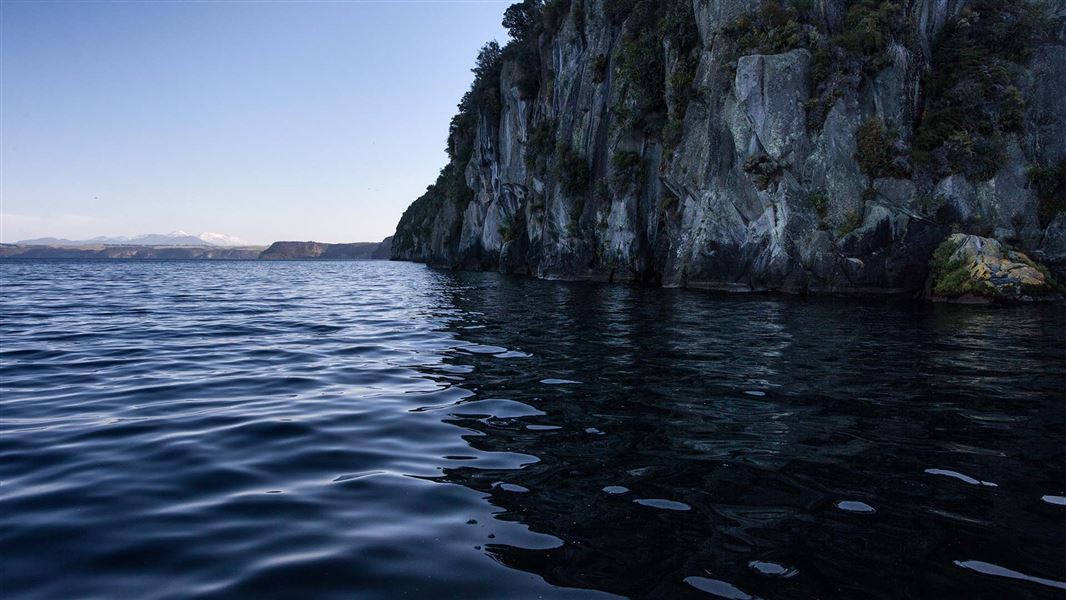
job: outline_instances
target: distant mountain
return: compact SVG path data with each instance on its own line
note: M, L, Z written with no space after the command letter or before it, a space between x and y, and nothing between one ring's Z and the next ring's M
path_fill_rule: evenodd
M218 233L206 232L196 235L179 230L166 234L149 234L134 236L121 236L113 237L101 236L86 240L73 240L50 237L18 241L17 245L30 246L64 246L68 247L110 245L165 246L208 246L225 247L248 246L247 242L237 237Z

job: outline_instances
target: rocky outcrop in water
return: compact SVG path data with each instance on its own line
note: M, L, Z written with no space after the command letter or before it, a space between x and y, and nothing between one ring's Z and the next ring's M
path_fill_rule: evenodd
M1061 288L1047 269L1035 263L1023 253L1007 247L995 240L974 235L954 234L942 243L934 253L931 269L928 294L934 301L965 303L1008 303L1061 300Z
M487 44L478 61L475 82L452 123L448 163L435 184L404 213L395 235L391 257L459 268L500 270L558 279L639 280L670 286L798 292L917 291L924 286L933 252L954 230L1004 240L1060 272L1066 265L1066 199L1066 0L816 0L805 2L734 0L529 0L508 9L505 22L514 39L504 48Z

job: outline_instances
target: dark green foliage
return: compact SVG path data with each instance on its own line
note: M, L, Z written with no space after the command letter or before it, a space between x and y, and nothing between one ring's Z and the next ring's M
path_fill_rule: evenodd
M829 202L828 196L825 193L818 191L810 193L809 200L819 219L819 229L824 230L828 228L827 222Z
M756 188L761 191L765 191L777 184L781 176L784 172L784 166L776 160L766 154L751 155L746 159L743 165L744 172L749 174Z
M502 107L500 101L499 88L502 52L498 44L493 41L484 45L479 53L476 64L472 70L476 77L470 89L463 97L458 106L459 111L453 118L450 125L448 152L450 160L464 163L468 161L473 148L479 110L489 119L498 121Z
M555 136L555 122L551 120L545 120L532 129L525 151L524 160L527 168L535 173L542 174L546 171L548 163L554 151L556 145Z
M671 115L663 129L663 142L668 160L672 156L674 151L682 139L684 121Z
M637 152L618 150L612 155L612 162L614 169L612 184L619 193L625 194L641 184L643 177L643 162L641 156Z
M409 206L402 216L398 225L395 239L394 251L399 252L411 251L416 237L421 233L429 230L433 220L448 203L455 204L457 212L462 212L473 198L473 191L467 186L461 169L450 163L440 171L435 183L427 188L426 192Z
M505 10L502 25L507 30L510 37L521 42L537 35L542 23L543 2L539 0L525 0L510 6Z
M681 0L661 0L655 3L659 6L659 14L658 31L660 36L669 42L671 47L676 50L683 51L694 48L699 42L699 33L696 25L691 1Z
M833 42L846 50L852 55L863 58L866 72L874 73L889 65L890 61L887 51L891 43L907 43L910 30L906 16L906 3L902 0L860 0L849 6L845 19L844 30L833 38Z
M856 133L856 141L857 149L855 158L863 172L870 177L874 178L891 177L907 177L909 173L909 168L906 162L906 146L895 136L889 137L886 133L882 121L877 118L870 118L862 123Z
M691 3L687 0L639 0L625 4L625 29L619 54L617 76L624 90L615 111L624 117L625 125L634 129L641 128L649 134L659 134L666 121L666 113L682 114L687 105L695 68L695 53L698 46L698 37ZM682 73L671 73L671 94L681 102L672 107L666 106L665 65L662 44L664 38L679 58L678 70Z
M633 104L634 111L628 114L628 126L636 127L647 113L660 112L665 108L663 79L663 59L661 47L655 37L654 26L656 19L655 2L643 1L636 5L628 20L619 57L618 77L625 86L625 99Z
M593 70L593 81L596 83L601 83L606 80L608 65L607 57L603 54L599 54L594 60L592 68Z
M569 147L561 148L559 159L559 179L564 193L568 196L576 196L583 195L588 191L590 175L588 164L584 157Z
M540 56L536 44L525 43L521 44L513 42L505 48L504 53L505 58L514 62L518 69L518 75L516 83L519 91L519 97L524 100L530 100L536 97L540 89Z
M506 218L498 228L498 232L503 242L507 243L516 239L523 232L523 222L522 213L520 212Z
M562 26L571 9L571 0L547 0L543 6L543 26L546 31L557 32Z
M1038 200L1038 216L1041 227L1046 227L1059 213L1066 212L1066 159L1056 167L1033 165L1028 172L1030 186L1033 188Z
M984 285L976 285L967 268L967 261L963 258L952 260L953 256L962 243L949 239L943 241L934 252L929 264L931 279L933 283L932 291L936 296L947 297L956 297L968 294L979 295L990 292Z
M787 2L780 0L764 0L754 12L740 17L723 29L724 34L733 40L734 46L732 52L733 59L741 55L760 54L777 54L803 48L808 49L812 53L811 74L811 97L805 104L808 128L814 130L820 128L832 106L842 93L841 86L848 80L847 72L854 67L855 58L849 57L846 51L833 44L822 29L823 23L813 15L813 2L802 0Z
M1021 67L1046 24L1041 5L1023 0L973 0L946 28L933 54L933 66L925 83L928 99L917 130L915 159L924 164L937 176L962 172L972 179L983 180L993 177L1006 159L1006 135L1021 130L1023 123L1024 102L1016 83Z
M604 0L604 10L609 22L615 25L618 25L624 22L632 12L634 8L642 0Z
M737 50L740 55L757 54L778 54L806 46L807 35L799 20L799 14L793 7L778 0L766 0L752 13L742 16L725 28L724 32L736 40Z

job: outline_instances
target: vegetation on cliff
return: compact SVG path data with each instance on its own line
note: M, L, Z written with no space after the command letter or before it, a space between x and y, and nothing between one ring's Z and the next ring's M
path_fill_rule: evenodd
M472 84L452 122L448 143L449 164L402 218L395 245L397 257L559 276L623 276L686 285L700 278L731 289L735 281L760 281L751 285L894 287L921 286L933 248L953 229L992 234L1033 251L1045 236L1053 253L1057 237L1043 234L1063 209L1065 167L1061 160L1062 115L1048 114L1049 90L1066 87L1066 81L1034 81L1034 73L1055 74L1062 33L1049 25L1046 6L1027 0L971 0L960 10L939 4L919 10L908 0L777 0L708 4L681 0L523 0L504 11L508 44L487 43L477 57Z
M1025 103L1017 83L1035 42L1047 27L1045 12L1041 4L1022 0L972 0L948 25L934 51L932 65L925 83L927 104L917 129L915 158L938 175L962 173L976 180L990 179L1006 160L1007 135L1022 131Z

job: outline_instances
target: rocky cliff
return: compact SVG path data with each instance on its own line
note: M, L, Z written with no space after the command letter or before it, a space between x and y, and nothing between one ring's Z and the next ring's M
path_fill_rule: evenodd
M475 80L451 125L449 160L437 180L402 216L392 245L392 258L460 268L500 270L558 279L642 280L667 285L746 291L909 291L923 288L934 249L953 232L989 236L1024 251L1062 275L1066 260L1066 0L527 0L508 9L503 19L513 38L504 48L488 43L478 57Z
M313 259L336 260L358 260L381 259L387 258L391 244L391 236L379 243L371 242L339 243L324 243L309 241L304 242L296 241L282 241L274 242L257 257L263 260L294 260Z

